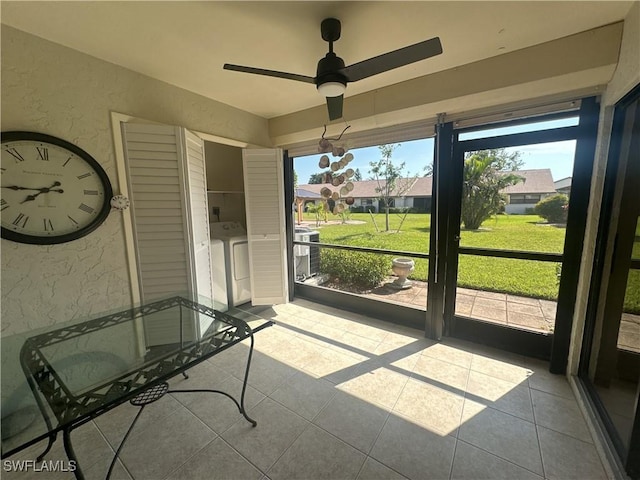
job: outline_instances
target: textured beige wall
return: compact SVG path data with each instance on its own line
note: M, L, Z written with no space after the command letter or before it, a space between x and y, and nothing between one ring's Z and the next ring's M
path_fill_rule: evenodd
M602 97L599 127L590 197L589 211L586 228L580 276L576 300L576 307L574 315L574 324L567 372L572 375L577 374L584 329L596 241L610 140L614 107L615 103L619 100L635 86L640 83L640 1L635 3L625 18L619 59L615 72Z
M95 158L106 170L115 192L119 191L115 167L115 158L109 112L114 111L163 123L184 126L190 129L254 144L269 145L267 122L261 118L14 29L2 24L1 41L1 131L18 130L36 131L56 136L76 144ZM1 328L2 336L114 309L130 302L130 289L126 259L122 215L113 210L103 225L92 233L78 240L64 244L49 246L25 245L1 240Z

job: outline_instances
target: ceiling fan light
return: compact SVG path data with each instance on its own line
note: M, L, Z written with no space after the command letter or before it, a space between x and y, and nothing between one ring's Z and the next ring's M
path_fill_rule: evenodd
M344 94L346 87L343 83L337 82L328 82L318 85L317 89L319 93L325 97L337 97Z

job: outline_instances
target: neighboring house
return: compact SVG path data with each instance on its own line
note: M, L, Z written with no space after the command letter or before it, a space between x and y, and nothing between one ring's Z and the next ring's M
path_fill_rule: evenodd
M431 201L432 177L419 177L397 179L395 193L398 194L391 199L391 206L398 208L413 208L420 212L426 212L430 211ZM384 181L378 182L377 180L353 181L354 188L349 195L354 198L353 207L368 207L374 212L378 211L384 208L379 194L377 190L385 185ZM299 186L302 191L310 191L319 193L322 188L326 186L337 192L342 186L336 187L325 184L308 184Z
M514 173L524 178L524 181L506 188L502 191L507 195L507 204L504 211L509 214L524 214L529 209L533 208L542 199L556 193L552 175L550 169L533 169L531 170L520 170Z
M550 169L538 169L536 170L521 170L516 173L525 179L516 185L508 187L502 191L507 195L507 204L505 208L506 213L515 214L524 214L528 208L532 208L543 198L556 193ZM401 185L398 190L402 191L407 183L412 183L405 192L394 197L391 203L393 207L402 208L412 208L419 212L430 212L431 208L432 182L431 176L414 179L401 179L397 182ZM369 207L374 211L380 211L382 207L377 190L379 183L375 179L357 182L353 182L354 188L350 194L354 199L354 207L364 206ZM310 184L308 185L300 185L300 191L319 193L326 184ZM336 190L340 187L329 187ZM382 181L380 185L385 185Z
M572 177L567 177L562 179L561 179L554 182L554 185L557 193L565 194L565 195L569 196L570 194L572 181Z

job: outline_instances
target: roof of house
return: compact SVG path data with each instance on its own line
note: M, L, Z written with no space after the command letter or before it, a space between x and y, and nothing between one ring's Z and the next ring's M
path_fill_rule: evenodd
M432 187L432 177L419 177L417 178L403 178L397 180L394 192L396 196L403 195L411 197L424 196L430 196ZM386 182L382 180L379 182L375 180L367 180L363 181L353 181L354 188L349 195L355 198L375 198L379 196L376 188L383 188ZM322 188L327 187L334 191L339 191L342 186L334 187L329 184L306 184L298 186L300 190L313 192L319 194Z
M572 177L568 177L561 179L554 182L554 187L555 185L556 190L566 188L570 188L572 183Z
M555 193L556 189L550 169L532 169L530 170L519 170L513 173L524 178L524 181L518 183L518 184L507 187L501 193L512 194L532 194Z
M321 195L317 192L307 189L305 189L299 188L295 190L295 196L299 198L312 199L317 199L321 198Z
M513 194L524 194L555 193L556 191L550 169L534 169L532 170L520 170L515 173L520 176L524 177L524 181L504 189L502 193ZM403 190L408 184L409 188L402 195L409 197L418 197L431 196L432 192L432 176L427 177L409 178L399 179L397 183L397 187L394 193L398 196L398 190ZM377 198L379 195L375 188L380 188L386 185L384 181L369 180L353 182L354 188L349 195L355 198ZM328 184L306 184L298 186L300 191L312 192L319 196L321 188L326 186L334 191L339 191L342 186L334 187Z

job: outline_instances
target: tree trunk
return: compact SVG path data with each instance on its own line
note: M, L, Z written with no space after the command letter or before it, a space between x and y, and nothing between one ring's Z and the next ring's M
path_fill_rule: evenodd
M385 224L386 230L384 231L388 231L390 230L389 225L389 205L386 205L385 208Z

